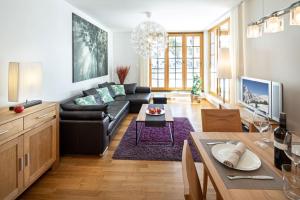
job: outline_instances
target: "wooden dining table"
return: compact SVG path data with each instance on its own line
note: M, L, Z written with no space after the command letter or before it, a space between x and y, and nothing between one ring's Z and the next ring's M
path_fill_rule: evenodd
M217 192L220 199L227 200L278 200L287 199L284 194L283 190L275 190L253 189L230 189L226 188L226 186L215 165L215 161L209 155L204 146L200 141L201 140L209 139L210 140L230 140L241 141L246 145L248 149L255 153L261 160L265 162L267 166L277 174L277 175L282 176L281 171L274 166L274 150L273 146L269 144L267 148L262 148L256 145L254 142L261 139L261 135L258 133L245 133L223 132L192 132L191 134L193 143L194 143L199 154L201 155L203 164L207 170L209 177L215 188Z

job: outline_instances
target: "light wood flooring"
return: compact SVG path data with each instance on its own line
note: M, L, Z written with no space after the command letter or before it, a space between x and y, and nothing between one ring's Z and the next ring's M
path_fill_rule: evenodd
M124 120L118 130L118 132L110 145L108 150L103 157L89 156L62 157L60 165L55 171L49 171L27 190L19 199L33 200L42 199L40 200L61 199L84 200L124 200L146 199L157 200L171 200L184 199L183 194L183 184L181 170L181 162L159 161L132 161L112 160L112 156L124 134L128 126L135 114L130 114ZM172 102L169 104L175 117L188 117L190 120L195 130L201 130L201 108L207 108L212 106L203 100L200 104L182 103L176 103ZM209 184L208 199L215 199L216 197L211 185ZM202 176L202 165L197 165L201 178Z

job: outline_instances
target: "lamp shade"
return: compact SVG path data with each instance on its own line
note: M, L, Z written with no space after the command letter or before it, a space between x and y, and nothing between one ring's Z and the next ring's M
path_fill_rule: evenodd
M28 63L24 63L11 62L9 63L8 78L8 101L11 102L18 102L42 97L41 96L42 90L42 67L41 63L36 62Z
M249 25L247 28L247 38L257 38L262 36L262 25L255 24L253 25Z
M291 8L290 15L290 25L300 25L300 3L298 6L292 9Z
M271 17L265 20L264 25L264 32L267 33L273 33L280 32L284 30L284 20L282 16L276 17L278 16L274 16L272 17Z
M230 63L229 48L220 48L219 54L218 65L217 74L218 78L225 79L231 79L232 77L231 67Z

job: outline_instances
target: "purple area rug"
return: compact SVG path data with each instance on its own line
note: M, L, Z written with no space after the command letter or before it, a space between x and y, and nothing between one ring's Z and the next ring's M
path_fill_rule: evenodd
M136 147L136 136L135 119L132 120L116 151L114 152L113 159L128 160L149 160L172 161L181 161L183 142L184 140L188 139L192 152L194 160L198 162L200 161L200 157L192 143L190 136L190 132L194 131L194 130L190 122L187 118L174 118L175 138L175 143L173 147L171 144L171 140L169 130L167 127L162 128L148 127L143 127L141 137L138 145Z

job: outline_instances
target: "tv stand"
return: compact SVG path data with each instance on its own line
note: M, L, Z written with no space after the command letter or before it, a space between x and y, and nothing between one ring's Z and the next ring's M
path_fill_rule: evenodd
M240 114L243 125L250 131L248 132L258 132L258 131L253 124L253 111L252 111L246 107L240 104L232 104L224 103L226 104L221 104L218 106L222 109L238 109L240 110ZM270 124L272 125L273 129L278 126L278 122L274 121L275 120L270 119Z

